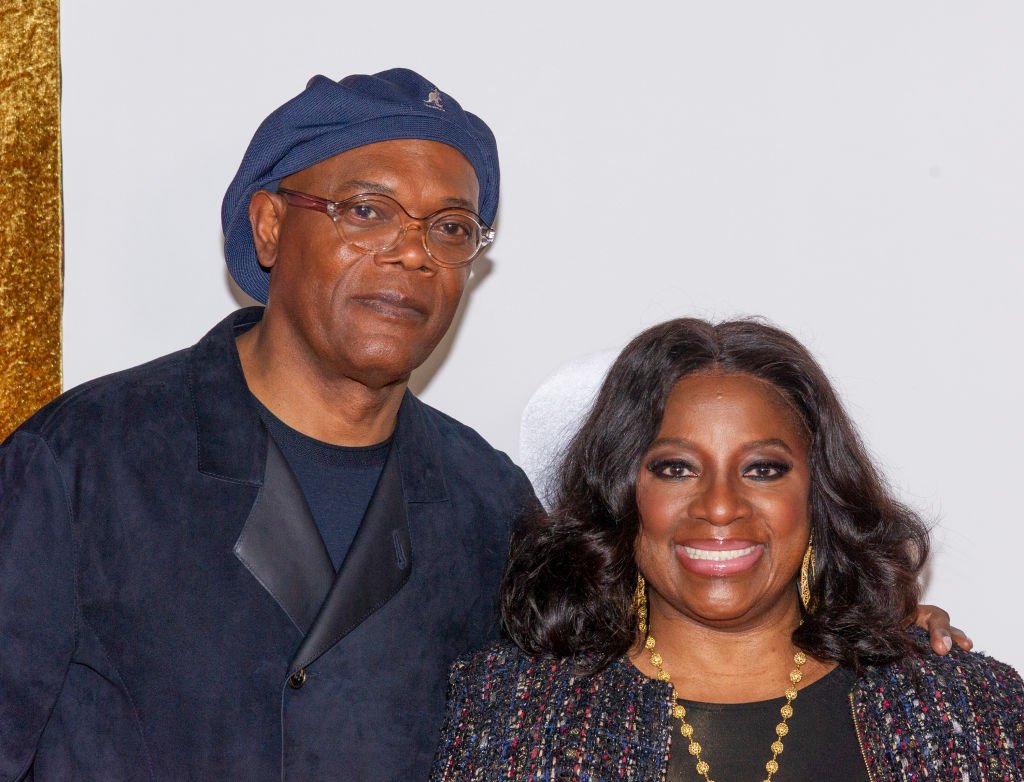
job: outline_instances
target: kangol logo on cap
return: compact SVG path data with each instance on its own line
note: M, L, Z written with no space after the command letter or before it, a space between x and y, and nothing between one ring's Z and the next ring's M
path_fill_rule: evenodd
M426 106L436 110L445 111L440 91L435 86L428 95L424 103Z

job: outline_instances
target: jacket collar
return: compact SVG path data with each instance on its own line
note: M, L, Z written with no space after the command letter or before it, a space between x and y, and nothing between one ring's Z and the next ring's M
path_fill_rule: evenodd
M445 476L434 430L424 405L407 391L399 409L392 445L381 478L353 544L340 570L335 574L314 521L288 465L268 435L253 404L235 346L235 338L262 318L262 307L236 311L210 331L190 352L189 387L195 412L198 441L198 470L210 476L261 487L235 546L236 556L305 636L293 660L293 669L308 665L389 600L408 580L414 561L410 535L409 504L447 502Z
M189 386L196 418L198 441L198 468L200 472L216 477L258 486L262 485L265 471L268 435L260 420L244 377L235 342L236 337L260 321L263 314L263 307L251 307L236 311L219 323L191 349L189 365ZM432 436L437 437L426 417L426 407L407 390L399 410L394 441L399 450L401 482L406 502L439 502L448 499L443 466L437 447L432 447Z
M235 342L237 336L262 319L263 307L252 307L237 311L220 322L191 349L189 357L188 381L196 422L198 442L198 470L213 477L258 486L263 484L268 436L260 420L244 377Z

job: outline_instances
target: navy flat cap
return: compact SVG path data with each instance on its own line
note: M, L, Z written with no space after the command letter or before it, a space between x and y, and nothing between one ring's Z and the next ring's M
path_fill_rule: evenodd
M269 273L259 265L248 219L250 197L259 189L276 190L280 179L335 155L366 144L395 139L420 139L445 143L462 152L474 168L480 189L479 213L485 222L492 223L498 207L499 173L496 144L492 132L481 119L463 110L456 100L410 69L393 69L373 75L353 75L336 82L320 75L312 78L303 92L273 112L258 128L225 195L221 212L226 262L234 281L248 294L264 304L268 299Z

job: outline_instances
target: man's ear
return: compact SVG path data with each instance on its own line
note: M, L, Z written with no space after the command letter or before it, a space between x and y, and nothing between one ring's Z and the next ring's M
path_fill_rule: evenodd
M277 261L280 229L285 207L281 197L266 190L258 190L253 195L249 204L248 214L258 261L263 268L271 269Z

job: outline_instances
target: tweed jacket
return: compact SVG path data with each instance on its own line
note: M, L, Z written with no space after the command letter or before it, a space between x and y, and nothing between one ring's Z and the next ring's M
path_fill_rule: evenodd
M671 686L643 676L624 657L594 676L579 675L571 661L533 659L506 642L455 663L451 671L448 712L432 775L432 782L492 782L503 778L520 782L665 782L672 736ZM947 658L929 654L863 670L851 692L851 707L869 779L873 782L1019 782L1024 779L1024 685L1014 669L981 655L964 653L955 648Z
M427 778L442 722L447 669L452 659L496 638L496 594L514 515L535 500L524 474L469 429L407 394L401 405L389 455L356 539L336 573L297 482L258 417L241 370L233 338L262 317L258 308L231 315L192 348L69 391L35 415L0 447L0 780L246 780L414 780Z

